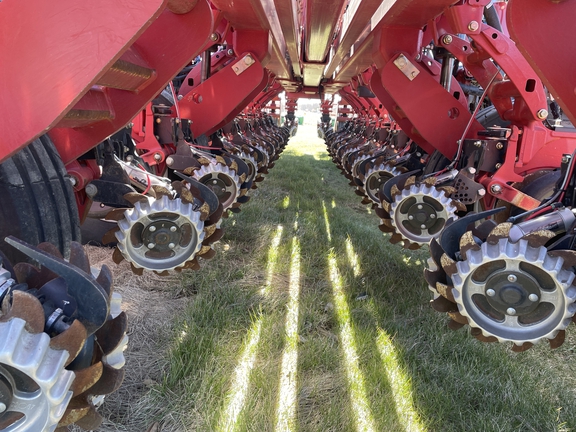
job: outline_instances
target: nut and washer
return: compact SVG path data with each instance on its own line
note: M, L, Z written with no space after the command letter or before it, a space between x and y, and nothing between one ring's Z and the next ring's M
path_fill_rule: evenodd
M442 43L446 45L448 45L453 42L451 41L453 40L451 35L447 34L448 35L444 35L442 39Z
M537 113L537 117L542 120L546 119L548 116L548 111L545 109L539 109Z
M468 25L468 30L471 31L477 31L479 28L479 23L476 21L471 21Z
M491 192L494 194L500 194L502 191L502 186L498 184L495 184L491 186Z

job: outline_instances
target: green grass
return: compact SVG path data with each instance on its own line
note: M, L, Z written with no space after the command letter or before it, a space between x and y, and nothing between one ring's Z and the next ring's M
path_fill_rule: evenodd
M199 271L184 275L181 290L195 299L183 315L175 317L174 333L163 382L152 390L155 418L165 425L163 430L210 431L272 431L276 430L321 431L567 431L576 428L574 332L569 332L565 345L552 352L544 343L522 354L512 353L507 346L479 343L462 330L454 332L446 328L446 318L429 307L430 294L422 276L427 251L403 251L378 230L378 217L364 206L330 160L320 139L315 138L312 128L302 127L267 177L238 214L223 222L226 234L217 248L219 254Z

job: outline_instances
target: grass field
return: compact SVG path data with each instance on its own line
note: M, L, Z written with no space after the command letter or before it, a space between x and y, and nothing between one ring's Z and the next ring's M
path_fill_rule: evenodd
M505 345L479 343L463 330L453 332L446 327L446 318L429 308L430 293L422 275L428 251L406 251L391 243L378 229L379 218L363 205L329 158L322 141L316 137L314 127L303 126L269 174L240 213L224 221L225 237L216 247L218 255L197 272L189 273L166 288L165 296L183 295L188 303L179 314L165 317L172 323L157 382L139 402L125 427L131 431L143 431L157 420L161 431L538 431L567 431L576 429L575 328L569 328L565 345L552 352L544 343L524 353L515 354Z

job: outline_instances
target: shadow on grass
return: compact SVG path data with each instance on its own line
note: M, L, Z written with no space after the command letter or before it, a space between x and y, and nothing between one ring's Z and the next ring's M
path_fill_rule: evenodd
M391 244L378 229L379 218L366 212L346 180L328 158L285 153L252 200L242 207L242 212L225 222L226 232L223 242L229 248L189 279L198 292L196 302L179 321L180 331L175 338L170 370L165 379L164 396L184 393L182 406L194 414L187 430L218 430L227 411L232 413L236 430L274 431L281 388L281 358L287 344L285 323L289 292L293 237L300 243L299 298L296 430L456 431L561 430L558 406L572 406L568 395L554 396L555 372L543 372L539 357L510 353L505 347L478 343L464 332L450 332L441 317L428 306L430 295L421 273L427 251L405 251ZM241 405L229 411L237 368L256 328L259 335L250 355L254 363L243 372L246 376ZM276 227L283 226L271 282L267 283L270 249ZM574 415L570 411L561 415L566 423L573 423ZM260 291L269 284L270 292L266 297Z

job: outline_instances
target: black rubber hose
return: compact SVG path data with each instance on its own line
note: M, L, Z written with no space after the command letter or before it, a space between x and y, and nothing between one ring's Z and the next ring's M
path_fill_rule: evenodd
M491 1L484 9L484 17L486 21L487 24L499 31L502 32L502 29L499 17L492 2Z

